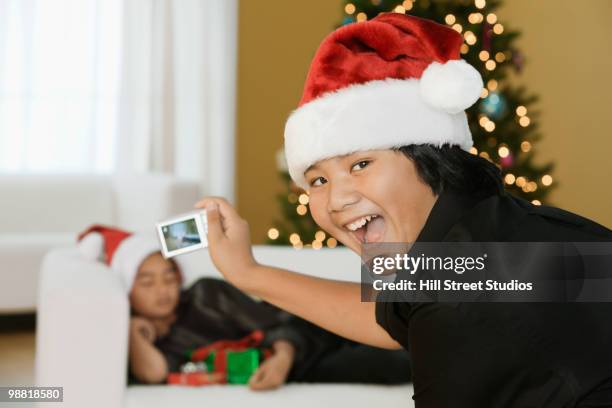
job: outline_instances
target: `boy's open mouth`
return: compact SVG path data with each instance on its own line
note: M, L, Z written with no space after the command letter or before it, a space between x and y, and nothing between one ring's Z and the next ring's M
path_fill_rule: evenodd
M379 242L383 240L385 229L385 221L383 217L377 214L372 214L363 216L343 226L362 244L368 243Z

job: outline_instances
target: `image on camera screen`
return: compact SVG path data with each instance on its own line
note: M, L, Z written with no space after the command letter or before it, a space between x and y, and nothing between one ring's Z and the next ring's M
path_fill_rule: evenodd
M191 218L186 220L175 223L162 227L165 242L168 251L174 251L183 248L199 244L201 243L200 237L195 219Z

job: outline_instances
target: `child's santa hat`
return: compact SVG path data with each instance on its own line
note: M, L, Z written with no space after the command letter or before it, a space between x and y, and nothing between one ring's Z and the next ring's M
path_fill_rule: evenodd
M478 71L459 57L463 38L456 30L433 21L399 13L384 13L369 21L349 24L338 29L325 38L316 53L309 70L299 107L288 118L285 128L285 153L290 175L297 185L305 189L309 188L303 174L308 167L320 160L364 150L383 149L413 144L456 145L467 151L474 145L464 110L477 102L483 88L483 81Z
M131 291L135 277L142 262L150 255L161 250L159 241L154 234L138 233L132 233L111 227L97 224L91 226L77 236L79 250L84 257L90 260L100 261L104 262L120 275L125 285L127 293ZM182 274L179 266L179 277Z

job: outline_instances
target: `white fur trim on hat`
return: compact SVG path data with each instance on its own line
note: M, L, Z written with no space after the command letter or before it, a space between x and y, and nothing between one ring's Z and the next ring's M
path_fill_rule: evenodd
M111 265L111 269L119 273L125 285L128 294L131 290L132 286L140 265L152 253L160 251L160 242L154 234L140 233L135 233L124 239L116 250L112 258Z
M297 185L305 189L309 188L303 173L311 165L323 159L365 150L384 149L413 144L431 144L439 146L446 144L458 145L465 150L469 150L473 144L465 112L460 112L452 114L433 107L423 100L418 78L377 80L351 86L329 93L301 106L290 115L285 126L285 153L290 175Z

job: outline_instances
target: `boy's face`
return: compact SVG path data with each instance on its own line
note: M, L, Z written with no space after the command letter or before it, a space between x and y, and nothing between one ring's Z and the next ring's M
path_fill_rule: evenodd
M136 275L132 289L130 293L130 302L132 307L137 314L147 318L155 319L169 316L174 310L178 303L180 288L179 272L172 261L164 259L161 253L157 252L150 255L142 262Z
M305 172L306 181L310 184L310 208L313 218L318 225L356 253L361 254L361 244L368 242L414 242L422 228L437 198L427 184L420 179L412 161L399 151L387 150L369 150L323 160L316 163Z

